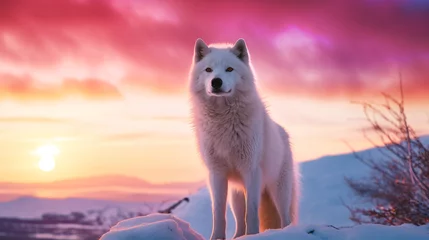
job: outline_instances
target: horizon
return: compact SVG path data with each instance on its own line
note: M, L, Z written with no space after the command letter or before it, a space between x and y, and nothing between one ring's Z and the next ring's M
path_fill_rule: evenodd
M182 197L192 192L205 185L205 181L185 182L152 183L141 178L124 175L102 175L80 178L74 178L57 180L49 182L33 182L29 183L23 182L0 182L0 203L11 201L25 197L30 197L48 199L65 199L69 198L90 199L132 202L147 201L155 202L173 198L173 199Z
M383 102L381 91L399 98L399 72L402 76L406 111L410 125L422 136L429 134L429 34L425 23L429 22L428 5L416 0L371 1L361 0L352 3L336 0L282 3L272 0L263 3L255 1L235 2L219 1L215 4L205 1L148 1L88 0L42 1L7 0L0 3L0 34L0 184L0 195L15 193L3 185L9 183L33 185L107 176L106 189L115 176L137 178L148 183L146 192L162 192L162 184L179 183L173 192L183 194L195 188L194 184L204 180L206 171L198 154L189 116L188 74L191 64L196 39L201 38L208 44L224 42L232 43L241 38L245 39L255 72L258 89L272 117L290 133L295 161L304 162L325 156L350 153L351 149L362 150L373 147L361 132L368 127L362 107L352 102ZM60 194L39 187L30 190L37 196L54 196L75 194L70 189Z
M171 182L157 183L148 181L143 178L124 175L98 175L80 178L63 179L47 182L34 182L30 183L22 182L0 182L0 203L9 202L14 202L23 198L55 200L77 199L88 200L101 200L117 202L162 202L176 200L185 197L206 186L206 179L190 182ZM354 152L353 151L337 154L325 155L318 158L307 161L299 162L299 164L316 162L327 159L332 161L331 157L345 157L356 154L363 154L364 152L376 150L377 145ZM429 134L417 136L425 144L429 143ZM62 192L65 188L74 189L80 189L80 191ZM43 189L42 193L38 192L39 189ZM8 192L8 190L12 189L12 192ZM85 189L88 191L81 191Z

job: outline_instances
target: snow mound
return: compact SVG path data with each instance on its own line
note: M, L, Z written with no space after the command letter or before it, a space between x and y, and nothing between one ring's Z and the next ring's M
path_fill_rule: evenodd
M239 237L240 240L277 240L281 239L296 240L319 240L323 239L336 240L377 240L381 239L398 240L425 240L429 239L429 224L424 226L417 226L405 224L400 226L371 225L360 225L353 227L338 228L331 226L310 225L302 226L293 226L282 229L274 230L269 230L259 234ZM195 231L190 228L190 224L170 214L152 214L147 216L134 218L120 222L107 233L102 236L100 240L141 240L145 239L158 240L201 240L206 239ZM194 211L195 216L202 215L199 211Z
M205 240L202 236L190 228L190 224L169 214L152 214L146 216L127 219L120 222L111 228L111 230L102 236L99 240L141 240L145 239L158 240Z

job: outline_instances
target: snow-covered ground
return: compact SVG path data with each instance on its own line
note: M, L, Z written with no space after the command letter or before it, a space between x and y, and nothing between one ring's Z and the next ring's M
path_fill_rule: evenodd
M271 230L255 236L246 236L242 239L265 239L269 240L286 239L290 240L299 239L323 239L336 240L345 239L352 240L363 239L367 240L378 239L402 240L409 239L417 240L429 239L429 225L419 227L408 225L393 227L378 225L363 225L355 226L349 219L349 213L343 203L354 206L362 206L367 204L354 197L344 181L344 177L361 178L367 176L370 172L367 166L358 161L352 153L334 156L329 156L300 164L302 187L300 210L300 222L298 226L288 227L281 230ZM126 220L118 224L102 237L102 240L149 239L157 240L162 239L206 239L210 237L212 223L210 198L206 188L202 188L190 197L190 202L179 206L171 215L153 215ZM231 238L235 230L235 223L230 209L227 211L227 238ZM379 149L370 149L357 153L364 157L377 159L383 157ZM423 142L429 142L429 137L424 137Z
M379 225L360 225L352 227L337 228L332 226L316 225L300 225L277 230L269 230L256 235L244 236L237 239L248 240L282 240L280 239L294 240L382 240L386 239L391 240L427 240L429 236L429 225L422 226L418 227L413 225L404 225L395 227ZM119 223L111 229L111 231L103 235L100 240L198 240L203 240L208 238L202 235L190 227L189 223L179 218L172 215L162 214L152 214L152 215L125 220ZM198 223L204 226L207 222ZM198 216L198 211L193 213Z

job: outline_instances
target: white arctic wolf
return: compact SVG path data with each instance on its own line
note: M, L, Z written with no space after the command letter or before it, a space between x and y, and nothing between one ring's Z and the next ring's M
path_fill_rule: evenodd
M240 39L233 45L212 45L208 46L199 38L195 44L193 64L190 73L190 86L193 122L200 153L209 171L209 184L212 202L213 224L211 239L226 239L226 211L228 187L228 183L232 183L230 195L230 202L236 221L236 230L234 238L247 234L254 234L266 229L281 228L297 221L298 197L298 187L297 170L293 161L288 135L283 128L271 119L257 91L250 61L250 57L244 40Z

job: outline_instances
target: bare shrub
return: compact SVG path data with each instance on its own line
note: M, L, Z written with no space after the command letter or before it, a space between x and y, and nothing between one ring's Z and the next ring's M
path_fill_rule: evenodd
M378 145L368 136L367 131L363 131L366 139L383 153L383 159L370 159L354 154L358 159L372 169L372 173L369 178L356 180L348 178L344 179L356 195L374 204L375 208L353 208L347 205L351 214L350 219L357 223L372 223L388 225L399 225L405 223L409 223L417 225L423 225L429 223L429 148L423 144L413 129L408 123L405 111L402 81L400 77L400 87L401 95L399 101L388 94L383 94L385 100L384 104L361 103L367 120L370 124L369 130L377 136L382 144Z

